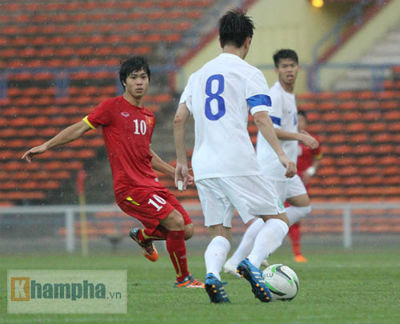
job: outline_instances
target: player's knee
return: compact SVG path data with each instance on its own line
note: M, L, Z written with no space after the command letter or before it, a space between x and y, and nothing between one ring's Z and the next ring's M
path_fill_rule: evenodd
M165 218L164 226L169 230L184 230L184 223L183 216L178 211L174 210L171 214L170 213L166 219Z
M194 232L194 228L193 224L188 224L184 226L185 238L184 236L185 240L187 240L189 239L193 236Z

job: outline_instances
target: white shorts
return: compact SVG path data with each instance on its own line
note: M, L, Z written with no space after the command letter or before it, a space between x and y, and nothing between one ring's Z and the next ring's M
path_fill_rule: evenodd
M307 193L306 189L301 179L298 175L293 176L295 177L285 179L283 180L278 180L270 178L267 177L268 181L272 183L275 187L278 194L280 200L284 202L285 201L289 198L290 198L302 195Z
M262 176L238 176L236 177L208 178L196 181L196 184L205 220L205 226L209 226L222 224L226 227L231 227L232 218L234 214L234 210L237 210L244 223L246 223L255 217L259 216L280 214L285 212L283 203L279 200L277 192L272 183Z

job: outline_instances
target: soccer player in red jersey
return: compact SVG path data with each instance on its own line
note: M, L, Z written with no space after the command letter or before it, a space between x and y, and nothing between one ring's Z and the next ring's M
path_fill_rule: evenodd
M314 176L318 168L323 154L322 153L319 138L313 135L312 136L318 140L319 146L315 149L310 148L299 141L298 155L297 166L298 174L301 178L308 192L310 184L309 183L312 176ZM292 243L292 247L295 259L295 261L300 262L305 262L308 260L301 254L301 238L300 221L291 226L288 233ZM300 133L307 130L307 116L304 111L298 110L298 129Z
M144 225L144 229L131 229L130 236L143 248L144 256L153 261L158 260L158 254L153 244L152 240L166 240L166 246L177 275L175 287L204 288L204 284L192 277L188 270L186 254L186 248L184 240L191 237L193 233L193 225L189 216L175 197L159 182L153 168L174 177L175 171L174 167L165 162L150 148L152 135L155 123L155 117L153 113L142 106L142 100L148 89L150 77L150 71L147 61L143 57L135 56L122 63L119 74L124 90L123 95L106 100L98 105L91 113L80 121L68 127L48 141L25 152L22 158L30 162L34 155L41 154L54 147L62 145L78 139L87 131L101 126L113 177L114 192L117 204L124 212L140 221Z

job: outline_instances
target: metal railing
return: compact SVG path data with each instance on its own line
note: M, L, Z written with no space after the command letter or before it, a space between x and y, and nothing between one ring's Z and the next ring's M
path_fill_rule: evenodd
M0 208L0 239L8 239L3 237L6 232L9 236L8 240L12 238L12 232L9 232L11 227L15 232L18 226L28 226L33 232L33 227L35 223L35 218L47 215L50 217L57 215L59 220L56 227L52 227L54 238L59 240L60 236L55 229L61 227L65 228L65 251L71 253L76 250L76 246L77 236L75 232L76 225L79 225L79 214L83 211L82 207L73 205L60 205L56 206L35 206L13 207L6 207ZM395 202L391 203L387 202L378 203L313 203L313 212L319 211L330 211L334 210L341 211L342 234L342 244L344 248L348 249L353 246L353 227L352 229L353 213L356 210L379 210L400 209L400 202ZM85 213L96 213L103 212L122 213L120 209L115 205L88 205L84 207ZM198 224L202 224L202 216L200 204L184 204L185 209L195 218ZM25 230L18 231L23 233L24 238L34 242L35 238L29 239L30 232ZM124 218L117 217L113 222L117 222ZM240 232L244 231L245 227L241 225ZM320 218L322 216L312 216L312 213L309 217L316 217ZM38 226L45 226L39 222ZM8 215L8 221L4 218ZM63 214L62 219L59 218ZM20 218L23 215L24 219Z

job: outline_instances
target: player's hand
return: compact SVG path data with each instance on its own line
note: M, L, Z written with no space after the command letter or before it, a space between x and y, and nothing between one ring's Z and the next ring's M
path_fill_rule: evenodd
M286 169L286 172L285 176L289 178L293 177L297 173L297 169L296 164L288 159L287 156L280 156L279 158L281 162Z
M315 149L318 148L319 144L319 142L313 137L310 134L303 130L304 131L301 131L302 136L301 141L303 144L311 148L311 149Z
M176 187L180 190L186 190L189 182L189 181L194 181L193 180L193 177L190 176L192 179L190 180L189 179L188 167L187 164L185 164L177 162L177 164L175 170L175 183Z
M34 147L29 150L25 152L21 158L21 159L25 159L26 161L30 163L32 159L33 156L39 154L44 153L47 149L47 148L43 143L42 145Z
M188 178L187 185L189 186L194 184L194 177L190 174L188 174Z

